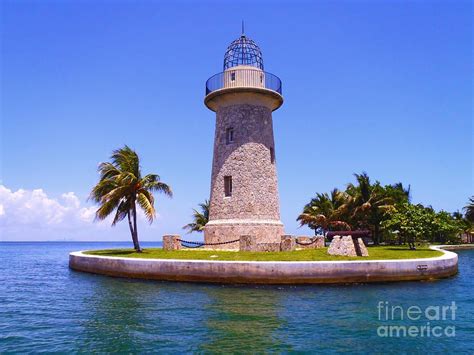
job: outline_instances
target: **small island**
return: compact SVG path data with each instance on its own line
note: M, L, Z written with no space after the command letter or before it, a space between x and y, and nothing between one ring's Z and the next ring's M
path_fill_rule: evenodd
M170 281L249 284L295 284L355 283L399 281L430 280L452 276L458 272L458 254L435 247L430 249L422 248L416 251L406 249L386 247L372 247L370 258L334 256L328 254L326 248L299 250L284 252L251 252L216 250L175 250L149 249L138 253L133 250L108 250L76 252L70 254L70 268L77 270L111 276Z
M70 254L70 267L75 270L115 276L174 281L275 284L302 284L426 280L453 276L458 270L457 254L432 245L457 244L462 234L472 239L472 202L465 215L436 210L410 201L410 188L400 182L386 185L370 179L367 173L354 174L355 183L348 183L345 189L334 189L329 193L317 193L305 206L295 221L315 231L313 236L288 235L281 220L276 162L276 147L273 131L273 113L283 105L282 81L276 76L264 70L262 53L258 45L243 32L225 51L223 71L207 79L204 103L216 116L210 198L200 205L201 211L194 210L194 221L183 227L189 232L202 232L204 241L188 240L177 234L163 236L163 248L142 249L138 239L137 208L141 209L151 224L155 218L155 192L172 198L172 189L155 174L142 174L138 154L128 146L115 150L110 161L99 164L100 181L91 191L91 199L99 205L95 218L101 220L113 215L112 225L127 219L134 248L74 252Z

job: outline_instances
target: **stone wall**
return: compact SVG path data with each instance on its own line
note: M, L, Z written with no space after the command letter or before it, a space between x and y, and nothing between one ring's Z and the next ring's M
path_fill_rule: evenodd
M239 250L242 251L247 251L251 252L256 250L257 244L257 242L255 236L248 235L244 235L240 237L239 244Z
M242 223L242 221L234 220L227 223L208 223L205 228L205 243L220 243L235 240L239 240L240 236L245 235L252 235L256 237L258 243L280 242L281 237L284 233L283 226L281 223L275 223L271 221L268 224L261 220L261 223ZM234 243L211 246L215 249L239 249L239 242Z
M260 243L271 243L280 241L280 236L284 234L283 226L280 220L279 201L275 158L275 151L271 110L263 106L242 104L222 107L217 110L211 185L209 224L204 229L205 242L212 243L237 239L242 235L250 234L256 235ZM224 177L232 176L232 196L225 197ZM233 142L227 142L226 134L228 128L233 128Z
M264 243L258 243L256 236L248 235L244 235L240 237L239 246L239 251L258 252L280 252L280 242Z
M217 112L211 184L210 220L235 219L259 219L280 220L278 190L275 164L271 162L270 148L275 150L274 143L271 111L267 108L262 106L238 105L220 108ZM233 190L231 197L224 197L224 176L232 176ZM228 128L233 128L234 141L226 145L226 132Z

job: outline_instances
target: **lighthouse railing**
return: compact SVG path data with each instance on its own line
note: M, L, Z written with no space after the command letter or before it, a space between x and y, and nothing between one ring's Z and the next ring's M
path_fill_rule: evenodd
M214 91L226 88L236 88L241 87L258 88L262 88L274 91L282 95L282 84L280 79L276 75L257 69L241 69L237 68L233 69L232 68L216 74L208 79L206 83L206 95Z

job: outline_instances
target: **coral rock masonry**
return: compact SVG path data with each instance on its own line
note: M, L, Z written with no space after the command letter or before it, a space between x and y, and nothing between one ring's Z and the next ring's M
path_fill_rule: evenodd
M281 251L291 251L295 250L296 246L296 240L290 235L285 235L281 237L281 243L280 247Z
M164 235L163 238L163 249L166 250L177 250L181 249L181 243L179 239L181 237L178 235Z
M244 235L240 237L240 239L239 244L240 242L239 249L241 251L255 251L256 249L257 244L256 241L256 236Z
M328 254L332 255L349 256L353 257L360 256L368 256L368 251L366 247L361 238L353 239L352 236L334 236L334 237L328 249Z

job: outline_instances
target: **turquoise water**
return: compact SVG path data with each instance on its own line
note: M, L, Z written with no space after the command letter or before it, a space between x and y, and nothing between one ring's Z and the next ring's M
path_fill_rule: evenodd
M438 281L322 286L274 287L224 286L217 285L156 282L113 278L76 272L68 270L68 252L78 250L129 246L121 243L0 243L0 352L127 352L131 353L160 352L331 352L410 353L449 352L474 353L474 250L460 251L460 273L452 278ZM380 337L377 333L384 325L412 325L418 327L426 325L427 319L411 321L397 319L390 321L379 320L378 305L380 301L406 308L412 306L425 307L457 304L455 319L431 321L429 326L455 327L455 336Z

